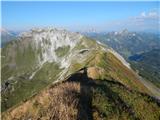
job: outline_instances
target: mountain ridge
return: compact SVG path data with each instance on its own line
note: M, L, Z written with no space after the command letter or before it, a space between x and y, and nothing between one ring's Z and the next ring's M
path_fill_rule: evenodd
M126 61L116 52L111 48L103 44L85 36L80 35L77 33L71 33L66 31L53 29L38 29L22 35L17 41L10 42L6 47L2 49L2 60L2 89L2 109L3 113L2 117L5 119L39 119L37 118L46 119L65 119L60 114L65 114L68 119L75 119L80 115L84 116L86 120L90 118L93 119L116 118L121 115L118 114L123 112L123 116L119 117L121 119L134 119L138 118L142 119L146 115L147 110L143 112L136 104L141 105L143 109L147 104L152 112L153 109L159 110L158 104L158 100L151 96L156 96L140 81L135 72L131 69ZM149 118L158 118L158 111ZM57 104L57 99L63 100ZM59 114L57 112L61 109L63 112ZM56 100L50 93L55 94ZM58 90L61 90L60 94L56 94ZM44 102L49 100L53 101L48 103ZM73 108L68 107L67 104L70 104ZM64 105L62 110L59 105L63 105ZM34 40L33 44L29 45L31 43L32 39ZM76 101L72 106L72 100ZM68 100L64 99L67 94ZM36 101L41 98L42 102ZM58 105L54 108L52 104ZM66 114L65 109L69 110ZM141 101L142 105L137 103ZM77 107L78 103L81 107ZM44 105L47 107L41 108ZM55 113L53 117L52 112ZM73 40L73 43L69 42ZM67 43L63 41L69 41ZM134 110L135 114L132 114ZM93 101L93 104L90 102Z

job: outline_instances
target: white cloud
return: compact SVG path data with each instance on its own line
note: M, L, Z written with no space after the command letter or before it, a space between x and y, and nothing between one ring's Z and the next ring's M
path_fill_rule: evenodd
M158 11L152 10L153 11L143 12L138 16L136 17L141 18L152 18L150 19L159 18L160 17L160 13L159 15Z
M159 15L158 10L149 10L151 11L146 12L148 11L143 11L139 13L140 14L136 16L132 16L128 18L119 20L109 21L105 23L101 23L93 26L91 25L86 27L86 26L84 27L83 25L82 30L83 31L87 30L91 28L95 28L98 31L116 31L121 30L126 28L133 31L151 31L158 32L159 29L160 31L160 13Z
M158 17L159 16L157 11L150 11L148 12L143 12L137 17L147 17L145 18L149 17L147 18L154 17Z
M154 11L152 11L148 13L148 16L153 17L158 17L158 13Z
M127 19L121 20L119 21L119 25L117 26L118 30L119 28L123 29L123 27L131 30L149 30L156 31L160 30L160 13L159 15L158 11L154 10L152 10L147 12L145 11L141 12L138 16L133 16Z
M145 11L144 13L143 11L141 14L142 17L145 17L146 15Z

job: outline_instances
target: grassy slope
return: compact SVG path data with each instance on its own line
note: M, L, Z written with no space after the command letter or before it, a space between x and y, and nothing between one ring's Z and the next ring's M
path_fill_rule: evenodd
M63 46L65 47L60 47L55 50L56 54L58 57L62 57L66 55L68 52L70 48L70 46Z
M14 40L16 41L11 41L11 42L7 44L5 48L2 48L2 56L5 56L3 57L2 58L2 82L12 76L17 76L17 72L20 75L26 73L26 72L29 73L33 71L36 64L37 55L36 55L38 51L36 51L32 48L31 44L27 44L24 46L21 42L17 40L18 41Z
M136 89L140 91L142 91L148 93L149 93L149 92L141 82L140 83L137 77L136 77L134 73L121 63L112 53L108 52L98 52L100 51L96 52L95 50L94 55L94 59L92 59L92 62L91 60L88 66L94 66L99 67L105 71L99 74L101 80L102 79L114 79L129 87L131 89Z
M30 80L23 77L21 77L13 79L11 84L13 84L3 93L2 94L2 99L1 110L4 111L7 109L20 102L23 101L27 100L27 99L41 90L50 84L55 80L57 79L58 75L58 74L61 70L57 64L53 63L46 63L35 75L33 78L33 79Z
M40 118L44 120L49 119L74 120L78 118L86 120L88 118L96 120L107 119L114 119L126 120L130 119L151 120L156 120L160 118L160 108L157 100L147 94L150 94L148 90L139 82L132 72L128 69L114 56L110 53L99 51L93 51L94 55L89 58L85 61L86 65L73 65L72 70L75 71L83 67L87 67L87 75L83 72L79 72L71 75L68 79L69 80L62 83L58 83L57 85L53 85L40 92L38 95L34 96L26 102L19 104L18 107L14 107L3 113L2 116L5 120L18 119L27 119L31 118L36 119Z
M12 41L6 45L6 47L2 49L2 56L6 56L2 58L2 67L1 65L2 73L2 84L4 84L9 83L8 88L4 91L2 91L2 93L1 110L4 111L22 101L24 101L29 97L35 94L45 87L50 84L55 80L57 79L58 75L58 73L60 73L62 69L60 69L58 64L53 62L54 63L45 63L42 68L36 72L34 77L31 79L28 78L33 74L31 73L35 72L38 68L36 66L38 55L42 53L41 49L35 50L29 42L25 43L25 39L24 41ZM12 80L6 80L11 77L12 77Z

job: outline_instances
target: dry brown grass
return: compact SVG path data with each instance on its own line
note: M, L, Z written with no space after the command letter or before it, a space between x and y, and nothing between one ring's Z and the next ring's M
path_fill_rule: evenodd
M80 92L80 85L79 83L67 82L58 85L52 88L46 90L42 92L38 95L34 97L30 100L26 102L14 109L11 109L6 112L3 114L2 115L2 120L17 120L28 119L30 118L35 120L39 119L44 120L73 120L77 119L77 112L78 112L77 108L79 100Z
M75 120L77 116L77 112L78 112L77 108L79 100L80 92L80 84L78 83L70 83L72 82L68 83L68 82L61 85L56 87L52 90L50 91L51 93L51 101L52 101L50 106L51 111L51 115L48 115L52 118L50 119L59 120Z

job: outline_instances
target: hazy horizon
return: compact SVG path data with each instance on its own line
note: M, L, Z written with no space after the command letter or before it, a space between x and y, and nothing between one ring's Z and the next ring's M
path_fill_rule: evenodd
M130 31L143 31L158 32L160 27L160 19L159 21L160 14L158 9L159 3L158 1L151 2L93 2L55 2L47 1L21 2L2 1L2 27L10 30L19 31L28 30L35 27L45 27L50 26L67 29L73 31L79 31L83 32L90 31L104 32L109 31L118 31L123 29L127 29Z

